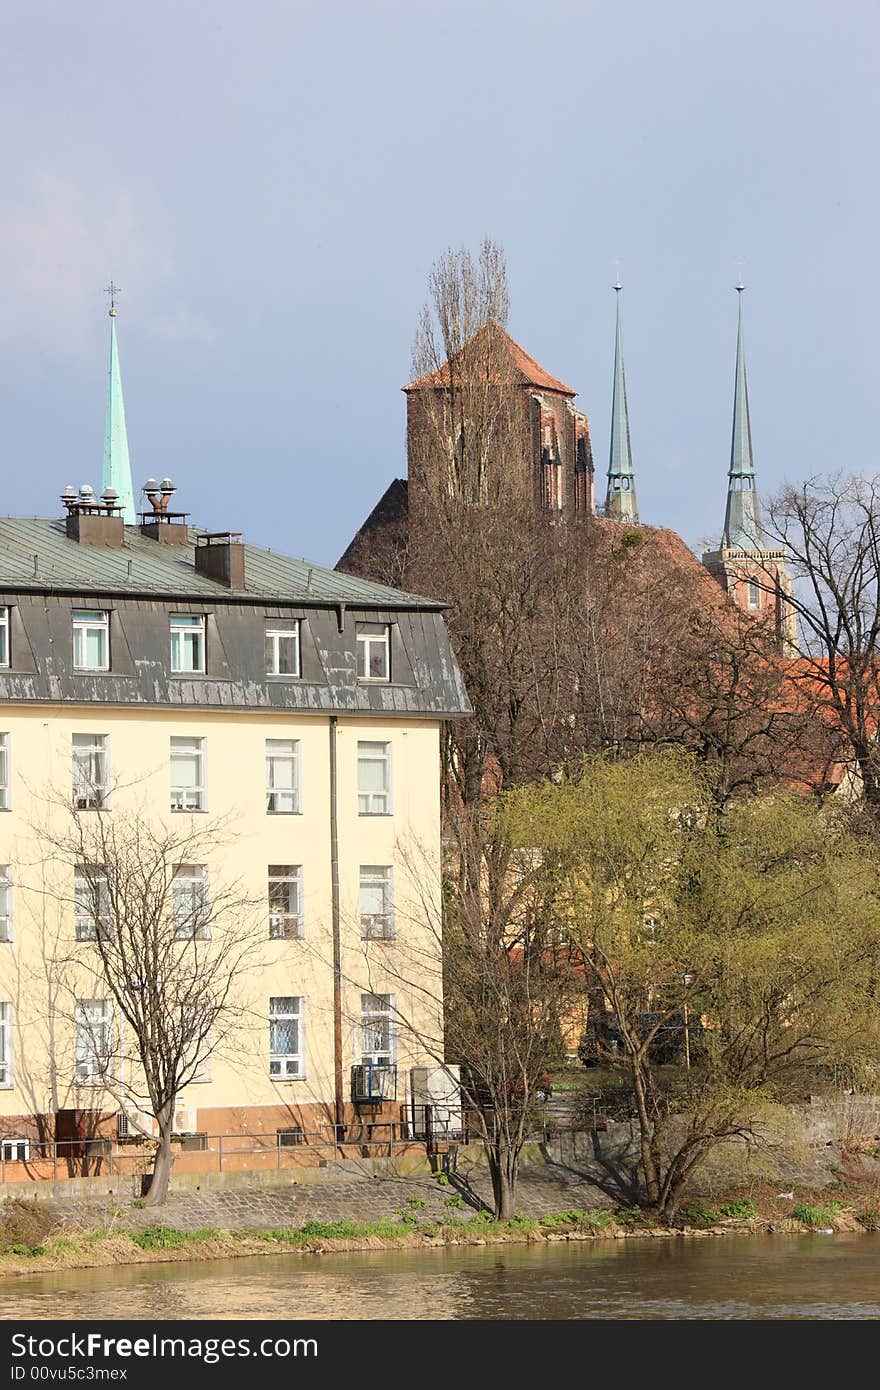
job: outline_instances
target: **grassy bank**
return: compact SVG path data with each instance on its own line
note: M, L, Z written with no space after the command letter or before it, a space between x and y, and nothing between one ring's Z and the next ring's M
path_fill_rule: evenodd
M855 1203L823 1194L808 1194L789 1204L788 1214L779 1214L778 1199L739 1195L722 1202L694 1201L683 1207L674 1227L659 1227L637 1206L616 1209L571 1209L538 1218L519 1216L501 1223L481 1213L465 1218L451 1210L440 1219L424 1220L422 1199L413 1198L393 1216L368 1224L345 1220L309 1222L297 1228L229 1230L209 1228L187 1233L161 1224L138 1230L125 1228L123 1211L117 1228L47 1228L37 1240L38 1226L52 1220L44 1204L5 1202L0 1213L0 1276L158 1262L203 1260L283 1253L318 1254L335 1252L542 1242L831 1230L880 1231L880 1194L872 1190Z

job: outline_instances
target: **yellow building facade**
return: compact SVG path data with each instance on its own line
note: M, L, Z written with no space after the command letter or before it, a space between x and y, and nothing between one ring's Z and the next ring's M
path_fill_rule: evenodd
M175 1103L175 1131L189 1135L316 1135L365 1118L407 1134L410 1068L434 1064L443 1051L440 975L440 732L443 720L469 710L438 604L239 544L233 536L205 537L172 519L124 529L112 506L69 505L66 521L0 522L0 1082L0 1136L9 1162L28 1157L28 1145L95 1134L150 1132L152 1122L130 1034L104 982L96 934L107 927L93 883L105 870L75 845L100 822L120 830L143 826L168 839L170 859L189 836L189 863L171 865L167 930L177 933L178 912L195 901L206 915L201 952L218 951L224 930L251 936L231 987L234 1005Z

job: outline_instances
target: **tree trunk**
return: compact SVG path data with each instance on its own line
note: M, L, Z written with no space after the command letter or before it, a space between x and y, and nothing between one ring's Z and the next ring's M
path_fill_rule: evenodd
M659 1205L661 1194L660 1181L653 1141L653 1123L648 1115L647 1100L644 1081L638 1059L634 1055L631 1059L631 1069L636 1100L640 1137L640 1153L642 1170L649 1204L656 1209Z
M157 1206L165 1203L167 1196L173 1161L171 1145L171 1118L160 1127L160 1141L155 1154L153 1171L149 1187L144 1198L145 1206Z
M496 1220L506 1220L515 1215L515 1203L518 1162L517 1157L506 1147L491 1147L486 1149L492 1184Z

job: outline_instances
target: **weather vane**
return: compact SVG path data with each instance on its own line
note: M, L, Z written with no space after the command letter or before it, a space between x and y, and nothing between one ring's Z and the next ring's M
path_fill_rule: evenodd
M104 292L110 297L110 306L109 313L111 317L116 317L116 301L121 292L121 287L115 284L112 280Z

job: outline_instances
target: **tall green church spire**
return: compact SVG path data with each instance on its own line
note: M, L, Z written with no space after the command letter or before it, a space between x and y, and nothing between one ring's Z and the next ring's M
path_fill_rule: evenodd
M616 295L616 330L610 451L605 511L608 517L638 522L638 509L632 460L621 331L620 298L621 283L614 284Z
M117 492L124 522L133 526L136 520L122 386L115 327L117 287L111 282L108 292L111 298L109 314L111 319L110 356L102 485L104 489L113 488Z
M749 550L761 550L764 544L753 456L744 350L742 299L744 287L740 282L736 287L739 299L734 406L731 453L723 543L730 548Z

